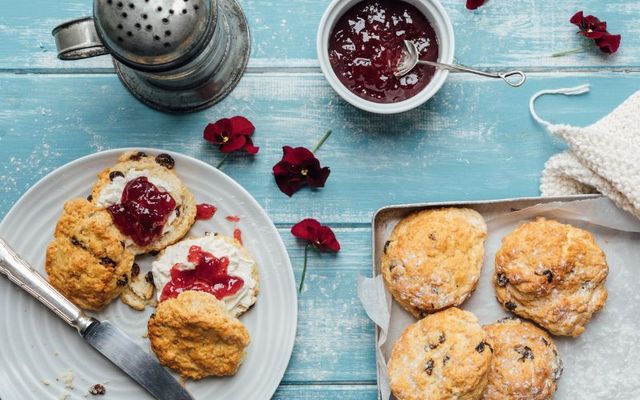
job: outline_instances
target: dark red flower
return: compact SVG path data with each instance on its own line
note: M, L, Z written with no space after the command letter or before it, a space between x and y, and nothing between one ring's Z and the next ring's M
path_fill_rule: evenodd
M585 37L591 39L598 39L602 37L607 34L607 25L605 21L601 21L596 17L592 15L584 16L583 11L579 11L570 19L570 23L574 24L580 29L579 33Z
M320 222L314 219L305 219L294 225L291 229L292 235L308 242L320 251L337 252L340 250L340 245L336 238L334 233L330 227L320 224Z
M596 17L592 15L584 16L583 12L579 10L570 20L571 23L577 26L580 30L578 33L587 38L593 40L602 52L609 54L615 53L619 48L621 40L621 35L612 35L607 30L607 25L605 21L601 21Z
M470 10L474 10L478 8L484 4L485 2L485 0L467 0L466 3L466 8Z
M204 139L219 146L220 151L224 153L231 153L239 150L243 150L251 154L255 154L259 152L259 147L254 146L251 137L255 130L254 125L248 120L241 116L236 116L231 118L224 118L219 120L212 124L208 124L204 131Z
M600 38L595 40L596 44L602 52L609 54L615 53L619 48L621 41L621 35L612 35L607 33L607 34Z
M273 173L279 189L290 197L303 186L307 185L313 188L323 187L330 173L329 167L321 167L319 161L309 149L302 147L292 148L288 146L283 146L283 159L273 166Z

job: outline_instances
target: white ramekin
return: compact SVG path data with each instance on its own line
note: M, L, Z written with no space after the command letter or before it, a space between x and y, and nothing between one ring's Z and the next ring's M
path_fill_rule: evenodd
M393 103L378 103L364 99L353 93L340 82L329 61L329 38L336 23L341 16L353 6L363 0L333 0L321 19L317 35L317 53L321 68L326 79L333 88L341 97L354 106L366 111L381 114L392 114L404 112L420 106L437 93L444 83L448 75L448 71L438 69L429 84L417 94L409 99ZM414 6L425 15L435 31L438 39L439 49L438 61L445 63L452 63L454 54L455 42L453 28L447 13L438 0L402 0Z

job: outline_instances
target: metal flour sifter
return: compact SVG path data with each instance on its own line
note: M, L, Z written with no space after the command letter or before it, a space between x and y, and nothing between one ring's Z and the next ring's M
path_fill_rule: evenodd
M242 10L235 0L94 0L94 16L70 21L56 27L52 33L55 38L59 59L74 60L108 54L112 56L116 71L124 85L142 102L161 111L181 113L199 110L210 106L223 98L236 86L246 67L250 49L250 38L247 22Z

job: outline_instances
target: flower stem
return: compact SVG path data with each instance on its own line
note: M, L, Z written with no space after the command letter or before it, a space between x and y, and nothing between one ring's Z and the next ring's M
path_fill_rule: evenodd
M572 54L581 53L585 51L585 47L584 46L580 46L580 47L572 49L572 50L565 51L552 54L551 57L558 58L556 57L561 57Z
M226 153L222 159L218 164L216 167L218 169L222 168L221 167L230 155L232 153Z
M316 153L329 137L332 133L332 130L328 130L317 144L312 151L312 153Z
M304 259L303 270L299 287L299 293L303 291L302 290L304 283L305 278L307 269L307 264L308 250L310 246L308 243L305 247L304 254Z

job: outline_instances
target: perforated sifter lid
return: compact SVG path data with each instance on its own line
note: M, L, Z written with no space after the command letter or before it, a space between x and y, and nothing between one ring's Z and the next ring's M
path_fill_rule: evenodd
M156 71L175 68L187 62L197 55L208 42L214 31L217 18L217 0L94 0L94 16L97 33L104 44L115 58L125 64L137 69Z

